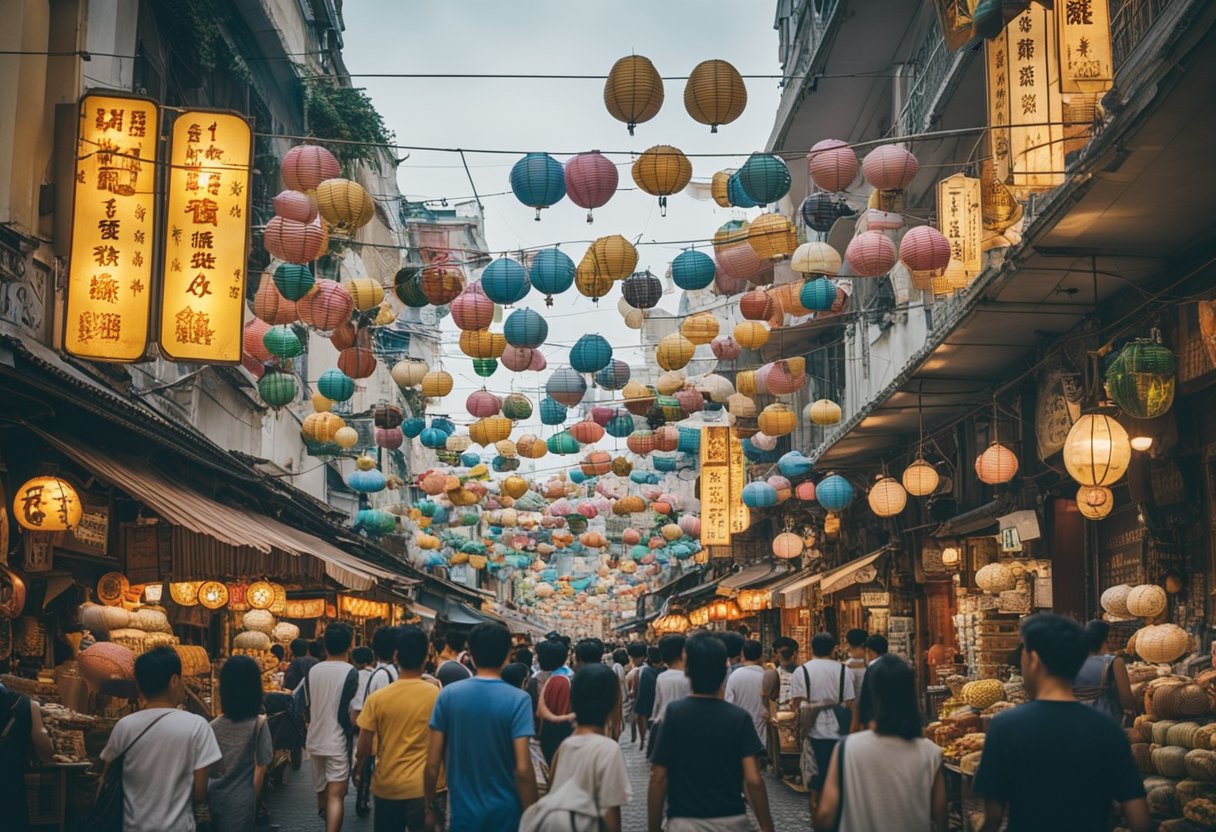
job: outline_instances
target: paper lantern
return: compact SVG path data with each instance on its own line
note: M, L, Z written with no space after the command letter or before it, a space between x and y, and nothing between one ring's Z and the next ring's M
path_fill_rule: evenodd
M933 272L944 271L950 262L951 256L950 244L946 237L935 228L926 225L910 229L902 238L899 248L899 260L912 272Z
M735 391L734 387L729 380L722 376L714 373L710 373L700 377L695 386L696 390L712 402L718 405L723 405Z
M690 249L682 252L673 259L670 270L673 281L677 287L687 291L693 291L706 288L713 282L716 269L713 258L701 251Z
M632 176L636 184L643 192L659 198L661 214L665 216L668 196L684 189L692 178L692 164L680 149L667 145L655 145L642 153L635 161L632 167Z
M340 370L353 379L361 379L370 377L375 371L377 364L377 360L373 352L368 348L355 346L340 351L337 362Z
M846 248L845 258L853 272L860 277L878 277L887 274L898 260L894 243L882 233L877 231L865 231L855 236Z
M1135 653L1148 662L1155 664L1167 664L1175 661L1187 653L1191 640L1186 630L1174 624L1149 625L1137 631L1134 637Z
M636 309L651 309L658 305L662 295L663 289L662 284L659 278L647 272L631 274L624 279L621 285L622 298L627 305Z
M879 479L871 488L867 498L870 508L877 517L892 517L902 512L906 505L907 499L907 493L902 485L892 477L884 476Z
M793 271L805 274L830 275L835 275L839 272L841 265L841 257L832 246L823 242L809 242L801 245L796 248L790 259L790 266Z
M287 263L282 263L276 267L273 278L274 284L279 293L284 299L293 302L307 295L314 288L315 280L312 270L306 265Z
M464 273L458 266L441 263L425 266L421 271L420 278L420 290L430 304L440 306L451 303L461 294L465 287Z
M608 366L612 358L612 349L607 340L598 334L585 334L578 339L570 351L570 360L571 368L579 373L594 373Z
M522 372L529 369L535 354L534 349L523 347L515 347L507 346L500 358L503 366L513 372Z
M852 484L842 476L833 473L826 477L816 485L815 492L816 498L823 507L829 511L838 512L844 510L853 501L854 491Z
M746 193L755 203L763 205L777 202L789 192L791 184L791 176L785 162L775 154L756 153L751 155L737 173L740 184Z
M732 205L729 196L729 182L731 177L736 173L736 169L727 169L716 172L711 179L711 197L719 207L731 207Z
M357 182L341 178L331 178L318 183L314 196L319 213L329 224L332 230L348 234L370 222L375 213L375 206L371 195Z
M695 351L695 344L678 332L664 336L660 339L656 348L655 355L656 363L665 370L675 370L686 366L692 358Z
M267 275L263 275L253 301L253 312L256 317L270 325L282 325L291 323L297 320L299 316L296 303L289 300L280 293L274 281Z
M452 392L454 381L450 374L442 370L426 372L421 382L421 391L424 398L443 398Z
M1105 373L1105 385L1109 397L1128 415L1138 419L1152 419L1164 415L1172 406L1175 396L1177 360L1173 352L1154 339L1138 339L1124 345L1109 363Z
M472 442L485 447L508 438L513 425L510 420L500 415L495 415L479 419L469 427L469 437Z
M766 263L746 239L741 242L715 247L716 268L715 283L720 294L728 296L740 292L745 288L744 281L769 282L760 276L766 268Z
M980 481L989 484L1001 484L1010 481L1017 472L1018 468L1018 461L1016 455L1007 447L994 441L987 449L978 456L975 462L975 470Z
M595 451L584 457L580 464L581 471L588 477L595 476L600 476L609 472L611 465L611 455L603 451Z
M755 350L767 343L770 337L770 331L765 324L755 321L744 321L735 326L732 335L733 340L745 349Z
M591 420L582 420L574 424L568 431L582 444L593 444L603 438L605 432L604 428L597 423Z
M654 404L656 391L652 388L635 380L630 380L622 390L622 396L626 409L631 413L641 416L645 416Z
M1076 502L1079 512L1087 519L1096 521L1105 517L1113 510L1114 504L1113 492L1109 488L1102 486L1095 487L1082 485L1078 490L1076 497Z
M750 208L757 207L759 203L754 200L747 192L743 185L738 172L734 172L727 180L726 190L728 202L731 207L744 208Z
M771 436L777 437L784 436L792 432L797 423L797 416L789 406L780 402L769 405L763 409L758 417L758 423L761 431Z
M537 291L546 295L546 306L552 306L552 296L564 292L573 285L576 267L574 262L568 255L556 248L548 248L537 252L533 259L529 273L530 282Z
M773 538L772 547L773 554L779 559L788 560L799 557L802 553L805 545L803 540L799 535L786 531Z
M605 431L611 436L615 438L625 438L631 435L635 429L634 418L629 412L622 412L610 419L605 427Z
M549 438L546 443L549 452L559 455L566 455L577 453L579 449L579 444L575 438L566 431L562 431Z
M298 394L298 384L296 379L292 374L281 372L268 372L258 381L258 388L259 394L264 401L273 408L280 408L294 401Z
M852 216L854 212L840 199L829 194L823 193L812 193L804 200L800 208L800 213L805 224L810 229L824 233L831 231L836 221L841 218Z
M638 251L630 242L620 235L607 235L596 239L588 250L588 256L596 274L614 281L622 280L631 275L638 263Z
M1065 466L1071 476L1080 484L1091 486L1110 486L1121 478L1130 464L1131 446L1127 432L1115 419L1104 414L1084 414L1072 426L1066 438L1062 453Z
M609 364L595 373L594 380L597 385L606 390L618 390L623 388L630 378L631 372L629 365L620 359L613 359Z
M327 412L309 414L303 421L301 427L301 435L307 440L314 443L321 444L332 442L337 431L346 425L344 420L335 414Z
M758 411L757 407L753 399L740 393L736 393L728 397L726 405L729 413L737 419L750 419L755 417Z
M274 214L285 219L306 223L311 223L319 216L317 206L308 195L300 191L288 189L281 192L272 199Z
M409 358L405 358L395 363L391 370L391 376L394 382L401 388L410 388L418 386L422 381L428 371L428 365L422 360Z
M765 321L771 316L775 305L773 300L768 292L761 290L753 290L743 294L739 302L739 310L744 319L756 321Z
M570 367L564 367L558 369L551 375L546 384L546 391L553 400L567 406L577 405L582 399L586 391L586 382L577 370Z
M896 145L882 145L869 153L862 161L862 172L866 179L878 191L903 190L913 181L919 169L919 162L912 153Z
M1165 612L1167 605L1167 594L1163 588L1154 584L1145 584L1132 587L1127 594L1126 603L1127 609L1132 616L1153 619Z
M315 190L322 182L339 176L341 169L339 162L330 151L317 145L299 145L290 149L283 158L280 164L280 172L287 188L295 191L310 192Z
M613 279L597 270L591 254L589 250L577 268L574 283L576 290L585 297L591 298L595 302L609 293L613 284Z
M802 306L811 311L820 312L830 311L837 300L837 288L834 282L824 277L819 277L803 282L800 292L800 302Z
M507 318L504 324L503 333L506 343L516 347L537 348L543 344L548 335L548 322L537 312L528 308L521 308L513 311Z
M705 408L705 397L699 391L692 389L684 389L675 393L675 397L679 405L684 412L688 414L699 412Z
M796 497L800 500L806 502L810 502L816 500L816 491L814 483L810 479L797 485L794 492Z
M587 222L593 222L592 210L606 204L614 194L618 186L619 176L616 166L596 149L589 152L576 155L566 163L564 172L567 195L573 203L588 210Z
M497 396L484 389L472 392L466 399L466 409L469 414L477 418L486 418L498 414L501 410L502 402Z
M539 408L540 418L543 425L560 425L565 421L567 413L566 406L550 396L546 396L541 402Z
M807 156L808 172L815 185L824 191L837 192L845 190L855 178L859 165L855 152L846 142L836 139L825 139L814 144Z
M270 354L282 360L296 357L303 353L304 348L299 338L290 326L280 325L269 328L263 337L263 345Z
M730 336L721 336L714 339L710 345L715 357L722 361L733 361L738 358L742 351L740 345Z
M806 385L807 377L805 370L805 357L796 357L789 359L781 359L771 364L766 378L766 385L770 394L781 396L791 394L801 389Z
M1112 616L1116 618L1124 619L1133 617L1127 607L1127 597L1133 587L1128 584L1121 584L1109 588L1102 592L1100 602L1104 610Z
M745 484L742 494L742 499L745 505L750 508L764 508L774 506L777 502L777 491L766 482L758 481Z
M711 312L703 312L692 315L681 324L680 334L689 341L695 345L709 344L718 334L720 325L718 320Z
M922 458L918 458L904 470L901 479L904 488L909 494L919 497L930 495L936 490L940 482L940 477L935 467Z
M29 531L44 532L60 532L74 529L79 523L83 514L83 507L76 489L65 480L54 476L38 476L28 480L17 490L13 505L14 516L20 525Z
M557 203L566 196L566 189L564 171L561 163L546 153L528 153L513 166L509 178L511 188L518 201L536 210L535 220L539 221L541 210Z
M626 444L630 451L640 456L645 456L655 449L655 437L652 431L646 430L638 430L630 433L627 438Z
M497 359L493 358L473 358L472 363L475 374L483 378L489 378L496 372L498 365Z
M427 306L429 302L421 287L421 269L407 267L398 270L394 278L394 292L403 303L412 308L421 308Z
M268 221L263 231L263 246L274 257L294 264L305 264L319 257L328 247L328 234L323 226L318 222L304 223L276 216Z
M839 404L829 399L819 399L808 405L804 410L804 417L814 424L824 426L833 425L839 423L842 417L842 410Z
M649 59L638 55L632 55L616 60L608 75L604 87L604 101L607 111L617 120L626 123L630 135L634 134L635 126L651 119L657 114L664 100L664 90L662 78Z
M741 115L747 103L747 91L741 75L731 64L721 60L708 60L696 65L687 80L684 91L684 102L686 110L695 121L711 126L711 132L716 133L719 125L732 123Z
M480 284L482 290L489 299L495 303L506 305L515 303L527 295L530 285L526 270L517 262L507 258L499 258L490 263L483 272Z
M518 393L511 393L502 399L501 406L501 411L504 416L514 421L520 421L529 418L532 414L533 410L532 405L527 397Z
M450 310L453 321L460 330L483 330L489 327L493 319L495 305L482 291L479 283L475 283L463 291L450 303Z
M300 320L322 334L331 333L341 325L349 321L354 309L354 303L352 297L342 285L332 280L322 279L317 281L313 292L300 300L296 305Z

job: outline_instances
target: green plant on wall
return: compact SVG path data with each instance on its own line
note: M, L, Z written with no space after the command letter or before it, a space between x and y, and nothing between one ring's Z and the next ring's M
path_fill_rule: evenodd
M381 115L377 112L370 99L362 90L339 85L335 79L319 78L305 80L305 107L309 132L318 142L335 154L344 165L360 162L379 168L381 160L379 145L389 144L396 138L387 128ZM342 142L328 142L332 138Z
M218 21L222 16L216 0L161 0L157 5L158 17L173 42L173 47L189 66L198 71L210 72L220 70L247 84L252 83L252 74L244 58L231 48Z

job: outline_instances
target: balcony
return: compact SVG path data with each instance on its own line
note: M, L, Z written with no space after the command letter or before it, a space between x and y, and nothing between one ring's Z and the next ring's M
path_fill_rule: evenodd
M1116 70L1123 66L1139 44L1144 40L1149 31L1174 0L1123 0L1122 5L1113 13L1111 22L1112 36L1113 59Z

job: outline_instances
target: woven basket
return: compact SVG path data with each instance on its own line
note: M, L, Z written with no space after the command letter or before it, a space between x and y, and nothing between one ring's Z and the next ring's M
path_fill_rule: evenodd
M1192 800L1200 798L1209 799L1216 797L1216 784L1204 782L1192 779L1187 779L1179 782L1176 787L1176 798L1179 809L1184 808Z
M1188 777L1195 780L1210 782L1216 779L1216 753L1209 750L1196 749L1188 752L1185 758L1185 766Z
M1176 816L1179 811L1175 786L1171 784L1161 784L1147 790L1147 800L1150 810L1154 815L1164 817Z
M1136 633L1136 653L1147 661L1154 663L1170 663L1184 655L1188 650L1190 639L1185 630L1173 624L1148 625Z
M1161 614L1166 609L1167 599L1165 589L1153 584L1146 584L1133 587L1126 595L1126 607L1131 616L1141 617L1151 619Z
M1194 738L1200 726L1197 722L1186 721L1177 723L1169 728L1166 734L1167 744L1192 749L1197 747L1194 743Z
M1103 609L1112 616L1120 618L1127 618L1132 617L1127 605L1127 597L1133 587L1127 584L1120 584L1107 589L1101 594L1100 602Z
M1152 733L1151 731L1152 743L1156 746L1164 746L1168 745L1168 732L1170 728L1177 724L1177 721L1169 719L1162 719L1152 724Z
M247 650L268 650L271 645L270 637L265 632L249 630L237 634L234 639L233 644L235 648Z
M1154 771L1159 774L1169 777L1185 777L1187 773L1185 762L1187 749L1176 746L1162 746L1153 748L1151 752L1151 759Z
M995 594L1005 591L1015 589L1016 581L1013 573L1008 566L1002 563L990 563L979 569L975 575L976 585L985 592Z

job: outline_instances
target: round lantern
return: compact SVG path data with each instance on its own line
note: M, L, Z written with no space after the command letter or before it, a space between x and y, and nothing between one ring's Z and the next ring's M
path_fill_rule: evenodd
M714 339L710 345L715 357L722 361L733 361L738 358L742 351L740 345L730 336L721 336Z
M546 396L541 402L539 408L540 418L543 425L560 425L565 421L567 414L567 409L565 405L550 396Z
M517 199L523 204L536 209L535 219L539 222L541 210L559 202L566 194L565 176L562 164L547 153L528 153L513 166L509 178L511 188Z
M338 357L338 368L353 379L361 379L370 377L375 371L377 364L377 360L373 352L369 348L356 346L341 350Z
M900 514L906 505L907 493L902 485L892 477L884 476L879 479L871 489L867 499L870 507L874 514L880 517L891 517Z
M282 325L291 323L297 320L299 316L297 304L281 295L274 281L263 275L253 301L253 310L256 317L270 325Z
M443 448L448 451L462 454L470 448L471 444L471 440L467 435L459 434L447 435L447 437L443 444ZM474 466L480 460L479 458L473 462Z
M242 331L242 342L244 354L258 362L263 363L270 360L272 356L264 344L264 337L271 330L271 325L259 318L253 317L245 324Z
M726 169L721 171L716 172L711 179L711 196L715 203L720 207L728 208L732 206L729 196L729 181L731 177L737 171L734 169Z
M668 145L656 145L643 152L632 165L632 176L636 184L643 192L658 197L661 213L665 216L668 196L684 189L692 178L692 164L680 149Z
M279 408L291 403L298 397L298 384L294 375L282 372L267 372L258 382L258 389L260 397L273 408Z
M583 458L580 464L581 471L588 477L604 475L609 472L611 465L611 455L603 451L594 451Z
M1096 487L1081 485L1078 490L1076 497L1076 502L1079 512L1087 519L1096 521L1109 515L1114 506L1113 492L1105 486Z
M715 373L711 373L700 377L695 386L696 390L716 405L723 405L735 391L734 385L724 377Z
M590 259L596 274L614 281L623 280L632 274L638 263L638 253L636 248L621 235L607 235L596 239L588 250L586 257Z
M623 388L630 378L631 372L629 365L624 361L614 358L609 364L594 374L595 383L603 389L612 390L618 390Z
M633 416L626 412L617 415L610 419L605 429L607 433L615 438L625 438L629 436L634 432L635 426Z
M315 193L315 199L319 213L329 224L333 230L348 234L354 230L367 224L374 217L375 207L371 195L359 184L351 180L339 178L330 178L318 184Z
M909 494L919 497L930 495L936 490L940 482L940 477L935 467L922 458L918 457L904 471L901 478L903 486Z
M541 346L548 335L548 323L537 311L527 308L513 310L504 323L503 334L507 343L516 347L536 348Z
M582 420L574 424L568 431L582 444L593 444L603 438L605 429L597 423L591 420Z
M482 291L479 283L475 283L467 288L450 303L450 310L453 321L460 330L483 330L489 327L493 319L495 304Z
M750 223L748 233L748 243L761 259L774 261L788 259L798 246L796 231L791 221L782 215L774 213L766 213L757 217Z
M450 374L442 370L427 372L421 380L421 391L424 398L443 398L452 392L454 381Z
M306 192L314 191L322 182L339 176L341 169L339 162L333 154L325 148L315 145L299 145L290 149L284 156L279 168L285 184L291 190Z
M532 405L526 396L518 393L511 393L502 399L501 408L502 414L513 421L518 421L526 419L530 417L533 410Z
M408 267L398 270L394 278L394 292L403 303L412 308L421 308L427 306L430 302L421 289L421 269Z
M527 273L522 265L515 261L507 258L499 258L490 263L483 272L480 283L482 290L489 299L495 303L506 305L515 303L525 297L530 289L530 285Z
M786 531L776 536L772 543L772 552L778 559L788 560L799 557L802 553L805 545L802 537L794 533Z
M280 295L288 301L297 301L307 295L314 288L315 280L312 270L306 265L287 263L282 263L275 269L273 281Z
M913 154L901 147L894 145L883 145L870 152L862 161L862 171L867 181L876 189L880 191L903 190L913 181L919 169L919 162Z
M976 585L983 591L990 594L999 594L1000 592L1012 590L1016 587L1016 578L1009 566L1000 562L994 562L986 565L977 570L974 577Z
M612 349L607 340L598 334L587 334L580 337L571 349L570 354L570 360L571 368L578 373L594 373L608 366L612 358Z
M1011 480L1018 470L1018 460L1015 454L1007 447L997 442L993 442L987 449L978 456L975 462L975 469L978 477L982 482L993 485L1005 483Z
M634 134L634 127L653 118L661 108L664 98L664 90L662 78L650 60L644 56L632 55L616 60L608 75L604 87L604 102L609 114L619 121L626 123L630 135Z
M742 494L743 503L750 508L765 508L777 504L777 493L775 488L766 482L756 481L745 485Z
M658 305L663 291L662 284L659 278L647 272L643 272L630 275L624 279L621 285L622 298L627 305L636 309L651 309Z
M401 427L404 434L407 438L415 438L419 436L426 427L426 422L422 417L416 416L411 416L402 422Z
M1127 432L1115 419L1104 414L1084 414L1072 426L1066 438L1062 453L1065 466L1071 476L1080 484L1091 486L1110 486L1121 478L1130 464L1131 446Z
M854 179L860 165L854 151L846 142L836 139L825 139L814 144L807 156L808 170L813 183L822 190L829 192L837 192L845 190Z
M800 212L804 222L808 228L824 233L831 231L837 220L843 217L852 216L854 212L841 200L829 194L818 192L809 195L803 202L800 208Z
M1167 594L1163 588L1154 584L1144 584L1133 587L1127 594L1126 606L1131 616L1153 619L1165 612L1167 605Z
M618 186L619 176L616 166L596 149L589 152L576 155L566 163L564 172L567 195L573 203L588 210L587 222L593 222L592 210L606 204L614 194Z
M590 298L595 302L600 298L605 296L612 288L613 279L597 269L594 258L589 250L577 268L574 283L576 290L584 296ZM630 310L637 311L640 315L640 310Z
M513 427L510 420L500 415L496 415L479 419L469 427L469 437L474 443L484 446L488 446L508 438Z
M799 484L795 489L795 495L800 501L809 502L816 500L816 491L814 483L810 479Z
M706 288L713 282L716 269L713 258L701 251L690 249L682 252L673 259L670 270L673 281L677 287L687 291L693 291Z
M402 431L398 426L393 428L376 428L374 436L374 440L377 446L388 449L399 449L404 443L405 436Z
M488 378L492 376L496 371L498 366L498 362L496 358L474 358L472 361L474 371L479 377Z
M1167 664L1175 661L1187 653L1191 640L1186 630L1174 624L1147 625L1134 635L1135 653L1146 661L1155 664Z
M332 442L337 431L346 425L344 420L335 414L328 412L310 413L303 421L301 427L301 435L308 441L319 444Z
M838 252L827 243L819 242L809 242L798 246L791 257L790 265L792 270L805 274L836 275L841 267L841 258Z
M1109 588L1102 592L1100 602L1104 610L1114 618L1125 619L1133 617L1127 607L1127 598L1133 586L1127 584L1120 584Z
M699 391L692 389L685 389L679 391L675 394L675 398L684 412L690 414L698 412L704 409L705 405L705 398Z
M645 456L655 449L655 437L652 431L646 430L632 431L627 438L626 444L630 451L640 456Z
M778 461L778 468L784 476L794 478L805 476L812 471L812 462L799 451L795 450L784 454Z
M748 194L742 183L738 172L736 170L727 180L726 190L728 202L731 207L744 208L750 208L757 207L759 203L754 200Z
M686 110L695 121L711 126L711 132L716 132L719 125L732 123L741 115L747 103L747 90L741 75L731 64L721 60L707 60L697 65L687 79L684 91L684 102Z
M579 449L579 444L575 438L568 432L562 431L549 438L546 442L549 452L560 455L566 455L577 453Z
M938 229L925 225L911 229L903 235L899 248L899 260L912 272L935 272L944 271L951 261L951 251L949 241Z
M483 388L472 393L466 398L466 410L476 418L486 418L498 414L501 410L502 401L498 397Z
M777 202L789 192L792 179L786 163L779 157L772 154L756 153L751 155L738 172L739 181L746 194L757 204L763 205Z
M687 365L692 358L695 351L695 344L678 332L664 336L660 339L655 352L656 363L665 370L673 370L682 368Z
M420 291L431 305L441 306L453 302L465 288L464 272L457 266L440 263L426 266L422 269L420 277Z
M263 344L267 352L281 360L293 358L303 353L304 348L299 338L291 327L286 325L279 325L270 328L263 337Z
M281 192L272 199L273 210L275 215L283 218L306 223L311 223L318 217L317 207L305 193L296 190L288 189Z
M529 370L536 353L534 349L523 347L512 347L508 346L500 357L500 359L504 367L513 372L522 372Z
M560 403L567 406L577 405L582 399L586 391L586 382L577 370L570 367L557 368L546 383L546 391L551 398Z
M854 491L852 484L845 478L837 474L830 474L816 485L815 492L816 498L825 509L836 512L844 510L853 501Z
M344 450L348 450L355 447L358 443L360 438L358 431L353 428L348 426L344 426L336 431L333 438L334 443Z
M328 235L324 227L317 221L306 223L275 216L268 221L263 232L263 246L272 256L290 263L305 264L319 257L328 247Z
M758 417L758 423L761 431L771 436L777 437L784 436L792 432L797 422L797 416L789 406L780 402L769 405L763 409Z
M1173 352L1154 339L1138 339L1123 346L1111 361L1105 372L1105 384L1108 395L1126 414L1138 419L1153 419L1165 414L1172 406L1175 396L1177 360Z
M348 291L340 284L332 280L322 279L316 282L314 291L296 303L296 307L301 321L323 334L332 332L350 320L354 307L354 302Z
M737 419L750 419L756 416L758 411L755 403L753 399L740 393L735 393L728 397L727 402L727 408L729 413Z
M13 505L14 516L20 525L27 530L41 532L59 532L74 529L82 519L83 507L78 494L72 485L65 480L54 476L38 476L27 481L17 490Z
M538 251L533 259L529 273L530 282L537 291L546 295L546 305L552 305L552 296L564 292L572 286L575 278L575 263L568 255L556 248L549 248Z
M855 236L846 248L845 259L855 274L861 277L879 277L888 273L898 260L895 245L889 238L879 231L865 231Z
M763 290L753 290L743 294L739 303L740 313L744 319L758 321L766 321L771 315L775 305L769 293Z
M732 335L733 340L745 349L753 350L761 347L769 341L770 331L765 324L755 321L743 321L735 326Z
M825 277L819 277L807 281L802 284L799 296L799 303L808 310L815 312L826 312L832 309L837 299L837 286L833 281Z

